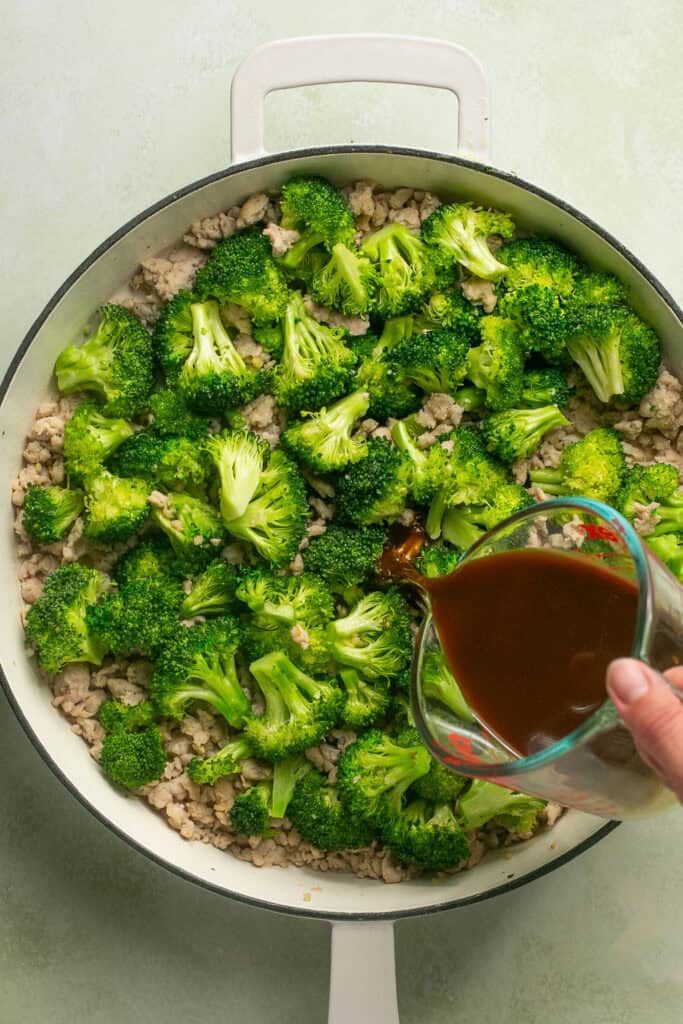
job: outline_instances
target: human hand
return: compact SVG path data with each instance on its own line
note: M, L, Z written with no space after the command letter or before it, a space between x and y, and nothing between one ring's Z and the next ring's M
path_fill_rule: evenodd
M620 715L633 737L640 756L675 794L683 803L683 703L667 685L662 676L639 660L622 658L612 662L607 669L607 690ZM675 686L683 689L683 666L667 670L664 675Z

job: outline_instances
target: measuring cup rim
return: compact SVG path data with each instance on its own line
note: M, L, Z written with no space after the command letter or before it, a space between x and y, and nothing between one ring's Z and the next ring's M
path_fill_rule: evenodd
M631 656L646 661L652 622L653 591L650 569L642 541L633 527L618 510L598 500L574 497L559 497L540 502L516 512L489 530L467 549L455 570L489 542L491 537L507 527L546 512L554 512L567 508L595 514L608 521L624 542L634 563L638 592L636 624ZM593 733L596 717L611 713L617 718L616 708L607 697L597 710L584 722L566 736L534 754L512 760L475 765L459 758L456 751L444 751L432 740L419 704L418 687L424 643L430 626L435 629L431 612L427 607L424 621L418 633L411 673L411 705L416 726L426 744L438 759L447 752L449 766L472 777L511 777L544 767L567 754Z

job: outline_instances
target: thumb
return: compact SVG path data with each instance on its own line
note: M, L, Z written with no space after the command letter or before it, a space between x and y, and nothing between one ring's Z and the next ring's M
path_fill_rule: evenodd
M683 801L683 705L661 675L645 664L635 659L623 659L614 660L607 669L607 688L610 696L625 724L632 734L640 756Z

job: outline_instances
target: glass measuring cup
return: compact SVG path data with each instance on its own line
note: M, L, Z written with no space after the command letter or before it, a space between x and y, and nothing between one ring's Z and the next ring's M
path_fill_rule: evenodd
M632 739L607 696L604 703L574 731L528 757L515 754L478 722L464 702L460 711L453 700L448 708L423 686L423 667L428 651L441 643L428 606L417 642L412 671L412 707L416 725L432 754L451 770L467 776L483 779L612 820L654 816L674 804L676 799L638 755ZM638 586L638 604L633 644L630 654L661 671L683 662L683 588L619 513L600 502L584 499L559 498L541 503L519 512L489 531L468 550L458 565L496 553L530 548L564 550L585 558L601 560L605 566ZM549 670L548 685L552 687L552 666ZM552 615L551 593L548 611Z

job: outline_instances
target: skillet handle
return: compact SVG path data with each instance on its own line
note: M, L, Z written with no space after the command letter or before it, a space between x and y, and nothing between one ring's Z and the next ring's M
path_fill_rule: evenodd
M303 86L349 82L375 82L418 85L449 90L458 97L458 135L457 150L460 155L487 162L490 151L490 134L488 85L484 71L478 60L465 48L443 40L397 35L360 34L301 37L271 42L252 51L238 66L231 85L231 155L233 164L264 155L264 102L270 92Z
M395 967L393 921L369 921L365 922L336 922L332 924L331 947L331 965L328 1024L399 1024Z

